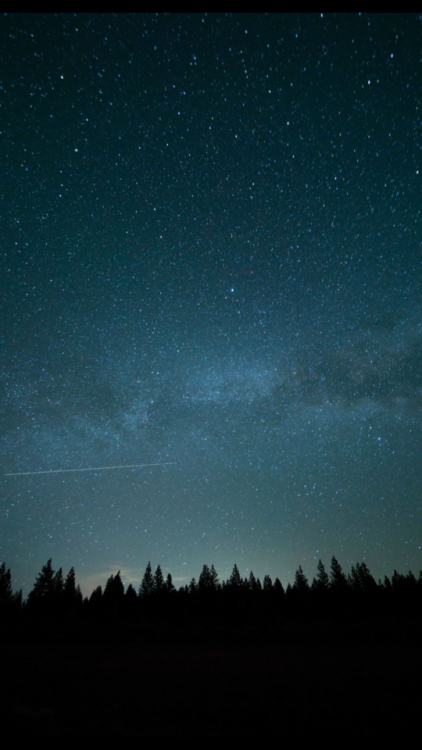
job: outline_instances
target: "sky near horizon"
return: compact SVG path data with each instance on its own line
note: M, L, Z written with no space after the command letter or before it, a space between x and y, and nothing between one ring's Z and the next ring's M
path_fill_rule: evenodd
M48 557L66 573L72 565L85 595L120 569L124 583L139 584L149 560L181 586L200 574L203 563L214 564L221 580L229 577L235 562L243 575L279 577L286 586L300 564L311 580L321 557L328 570L334 554L347 574L351 565L364 560L375 577L422 569L422 295L422 17L417 14L9 14L1 15L1 244L0 559L11 569L14 587L28 593ZM156 465L88 471L67 470L140 465Z

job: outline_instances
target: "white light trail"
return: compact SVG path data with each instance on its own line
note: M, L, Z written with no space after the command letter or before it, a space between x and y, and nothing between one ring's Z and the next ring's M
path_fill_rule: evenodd
M159 463L153 463L133 465L121 465L97 467L82 468L66 469L50 470L26 472L6 473L3 476L22 476L42 474L48 474L61 473L76 472L99 471L105 470L133 468L157 466L170 465L176 464L178 462L161 462Z

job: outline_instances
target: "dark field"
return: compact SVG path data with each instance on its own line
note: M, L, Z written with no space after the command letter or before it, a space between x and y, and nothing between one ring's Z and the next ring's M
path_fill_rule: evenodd
M2 727L7 736L193 737L247 737L308 738L333 736L340 732L347 738L410 736L421 727L422 705L422 644L414 637L393 643L359 642L343 638L334 642L297 639L282 643L182 643L133 642L125 646L91 645L1 644L1 704L5 712Z

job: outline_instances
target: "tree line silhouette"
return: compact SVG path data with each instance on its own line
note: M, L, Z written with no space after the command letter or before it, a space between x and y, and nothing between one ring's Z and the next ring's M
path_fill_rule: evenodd
M159 564L154 573L149 562L137 591L131 583L125 588L119 571L109 577L104 588L98 586L89 597L84 598L76 581L74 568L64 577L62 568L54 571L51 558L43 566L27 599L23 600L22 591L12 593L11 573L4 562L0 567L0 624L21 624L30 626L46 619L68 622L115 623L121 621L141 622L143 617L150 621L182 624L194 620L217 624L227 622L241 625L246 623L263 624L275 624L288 620L311 622L316 619L399 618L422 617L422 570L418 578L411 572L404 576L395 570L391 578L375 581L365 562L354 564L349 574L345 574L337 559L333 555L329 573L320 559L317 568L317 574L310 584L300 565L291 584L285 589L279 579L265 575L262 581L251 572L243 579L235 564L229 579L221 582L214 566L204 564L198 579L192 578L189 584L176 589L169 572L165 579Z

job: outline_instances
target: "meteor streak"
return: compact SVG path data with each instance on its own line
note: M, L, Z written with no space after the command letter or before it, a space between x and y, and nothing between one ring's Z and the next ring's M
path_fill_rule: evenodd
M161 462L159 463L153 463L133 465L121 465L97 467L82 468L66 469L50 470L26 472L7 473L3 476L20 476L24 475L47 474L71 472L80 472L95 471L128 468L133 468L168 465L173 465L178 462Z

